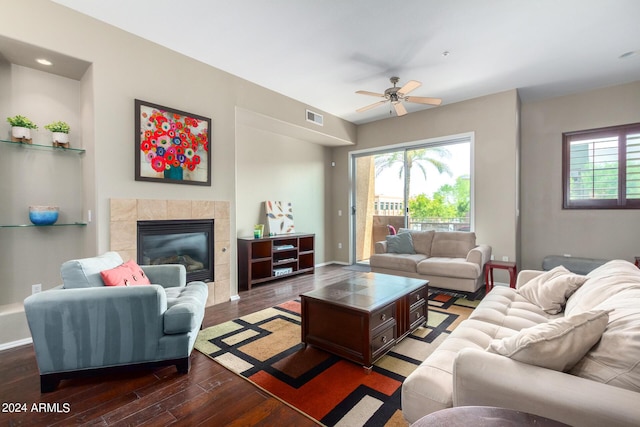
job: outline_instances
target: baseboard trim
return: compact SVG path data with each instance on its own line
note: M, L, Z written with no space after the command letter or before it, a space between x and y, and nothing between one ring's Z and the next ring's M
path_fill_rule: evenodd
M32 343L32 338L26 338L19 340L0 344L0 351L2 351L30 344Z
M324 266L334 264L347 266L348 265L352 265L346 262L338 261L330 261L325 263L319 264L316 266Z

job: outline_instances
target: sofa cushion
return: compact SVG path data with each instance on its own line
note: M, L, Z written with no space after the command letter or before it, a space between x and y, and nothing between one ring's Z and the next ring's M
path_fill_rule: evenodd
M503 333L492 338L501 338L513 335L523 329L547 322L551 319L562 317L557 315L550 315L537 306L526 299L519 294L513 289L505 286L495 286L483 299L480 305L471 314L468 318L496 325L504 328Z
M167 299L167 309L164 314L164 334L173 334L186 333L198 328L204 314L204 309L208 292L207 285L200 281L190 282L186 287L175 287L165 288Z
M383 254L375 254L370 257L370 266L374 268L380 268L396 270L413 273L416 273L418 263L426 258L426 256L422 254L394 254L387 253Z
M410 396L412 400L419 399L427 413L453 406L453 367L456 356L461 349L469 347L484 351L492 340L513 336L522 328L534 326L540 323L546 323L550 316L510 288L504 287L496 287L486 295L479 306L471 313L470 317L459 324L448 337L444 334L440 335L443 340L425 361L404 380L402 388L403 399Z
M480 266L472 262L468 262L463 258L453 258L431 257L419 262L417 266L417 272L420 274L438 276L459 278L472 279L478 278L481 274L481 270Z
M465 258L470 250L476 246L476 237L474 232L438 232L434 234L430 254L430 256L435 257Z
M596 310L587 312L574 316L560 318L528 328L523 329L513 336L494 340L488 346L487 351L505 356L521 362L565 372L572 368L600 338L608 323L608 311L602 310Z
M404 254L415 254L415 251L413 245L412 237L410 233L398 233L400 234L386 236L387 248L387 253Z
M612 310L609 314L609 323L600 340L570 372L574 375L634 391L640 393L640 288L623 290L596 306L597 309Z
M593 309L601 303L627 289L640 289L640 269L628 261L620 260L613 260L587 274L587 280L567 301L565 308L565 316L572 315Z
M398 230L398 234L406 232L410 233L412 237L413 245L415 252L425 255L428 257L431 256L431 248L433 239L435 234L435 230L428 230L424 231L405 229L407 228L402 228Z
M550 314L557 314L561 312L566 302L567 298L587 280L588 277L572 273L563 266L558 266L530 280L526 283L518 288L518 293Z
M100 273L102 271L111 269L123 264L123 260L117 252L108 252L101 255L89 258L70 260L62 264L61 269L61 274L64 288L69 289L75 288L98 287L105 286Z
M100 272L101 277L106 286L124 286L147 285L151 284L151 283L140 266L134 260L130 260L125 263L112 269L107 270Z

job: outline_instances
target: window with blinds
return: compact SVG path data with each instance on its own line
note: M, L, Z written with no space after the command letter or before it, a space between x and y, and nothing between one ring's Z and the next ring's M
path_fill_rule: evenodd
M634 124L583 131L563 133L563 191L564 195L563 208L568 209L574 208L583 209L611 209L640 208L640 124Z

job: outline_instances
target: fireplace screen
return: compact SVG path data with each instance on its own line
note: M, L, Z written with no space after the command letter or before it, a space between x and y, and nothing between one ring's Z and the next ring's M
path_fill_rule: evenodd
M138 221L138 263L142 265L181 264L185 266L187 273L187 281L199 280L208 281L213 281L213 220L169 220L165 221Z

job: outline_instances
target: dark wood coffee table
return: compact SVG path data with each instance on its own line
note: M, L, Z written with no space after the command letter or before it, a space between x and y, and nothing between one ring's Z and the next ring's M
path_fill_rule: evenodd
M428 281L376 273L363 273L360 275L301 295L302 341L307 345L311 345L363 365L369 371L373 363L390 349L400 340L427 320L427 309Z

